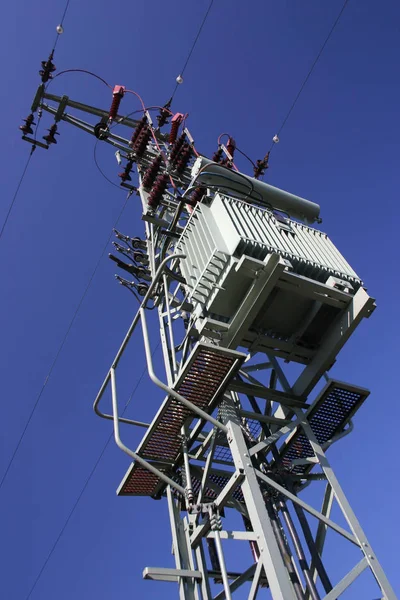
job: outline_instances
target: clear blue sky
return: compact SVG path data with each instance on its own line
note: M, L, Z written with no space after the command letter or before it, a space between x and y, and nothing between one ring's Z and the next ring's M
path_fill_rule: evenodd
M322 226L365 282L379 306L369 321L364 322L342 353L332 373L340 379L371 388L371 397L357 416L354 433L329 451L334 468L396 591L400 586L398 563L398 404L398 263L400 88L398 75L400 6L397 0L351 0L274 150L266 180L321 204ZM61 123L58 145L35 153L0 245L1 308L0 312L2 404L0 431L0 472L1 477L85 287L123 203L125 195L104 181L93 163L94 139ZM136 308L131 295L114 283L114 266L104 257L0 494L0 596L9 600L24 600L110 431L110 424L95 417L90 407ZM175 101L175 109L190 113L188 125L201 152L212 154L219 134L227 130L253 159L262 158L342 5L342 0L251 0L247 2L216 0ZM175 586L141 581L143 566L172 566L166 502L115 497L115 491L130 461L110 445L32 596L32 600L64 600L177 597ZM139 92L149 106L167 101L209 0L112 2L72 0L54 60L58 69L81 68L92 70L113 84L122 84ZM64 6L64 1L16 2L3 6L0 44L2 57L2 186L0 223L5 215L30 149L19 137L18 127L28 112L39 80L40 60L47 59ZM52 91L108 109L110 90L92 78L73 73L56 79ZM160 398L145 377L128 410L131 417L151 419ZM120 391L127 399L144 366L140 337L129 355ZM132 197L119 228L133 235L142 233L138 201ZM116 179L118 168L111 150L100 145L97 158L108 176ZM124 98L126 112L139 108L134 97ZM127 441L135 446L138 434L127 431ZM49 115L42 122L51 125Z

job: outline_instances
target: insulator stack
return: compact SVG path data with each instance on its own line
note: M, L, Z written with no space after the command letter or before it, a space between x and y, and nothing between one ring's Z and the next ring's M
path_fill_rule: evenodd
M130 173L133 167L133 164L135 162L131 159L129 160L128 160L127 164L123 172L119 173L118 175L124 183L126 181L131 181L131 178Z
M230 137L229 138L226 147L226 148L233 160L235 150L236 148L236 143L234 139Z
M187 143L185 143L182 148L182 150L179 155L176 161L176 164L175 169L178 174L182 174L185 169L187 166L191 158L192 154L192 150L191 146Z
M185 142L186 138L186 134L182 133L180 137L175 142L170 151L170 155L169 158L171 163L173 163L176 159L182 148Z
M254 168L254 176L257 180L260 176L264 175L265 171L269 166L268 161L269 163L269 155L270 153L268 152L263 159L260 159L256 161L256 165Z
M135 153L137 158L141 158L143 155L151 138L151 132L150 128L146 125L139 134L133 146L133 150Z
M109 121L111 121L115 119L117 115L120 104L125 92L125 87L123 86L116 85L113 90L113 98L109 113Z
M159 154L153 161L144 174L142 181L142 186L144 190L149 191L151 188L159 172L161 166L162 158Z
M41 77L42 83L47 83L53 77L52 73L56 70L56 67L52 61L54 52L52 52L49 57L50 58L46 61L41 61L41 63L42 69L38 72Z
M168 182L168 175L164 173L158 176L148 198L148 204L153 210L157 208L160 203L165 192L167 188Z
M160 110L158 117L157 115L158 127L160 128L167 124L168 124L168 118L171 113L170 113L169 109L171 105L172 99L172 97Z
M218 163L221 161L223 153L223 150L220 146L217 151L214 154L212 158L212 161Z
M24 125L19 126L19 128L23 133L25 135L29 134L33 134L32 124L33 125L35 125L34 120L34 116L32 113L25 119L24 120Z
M57 125L55 124L48 129L49 133L48 135L42 137L49 145L53 144L57 144L57 140L55 139L55 135L59 135L59 133L57 131Z
M191 206L195 206L198 204L197 203L201 201L205 194L205 189L202 187L197 187L193 192L188 200L188 202Z
M184 118L184 115L180 113L176 113L172 119L171 124L171 128L169 138L169 143L172 144L176 141L180 124L181 124Z
M147 124L147 120L146 116L143 116L136 127L136 128L133 133L129 144L132 148L133 147L135 143L143 129Z

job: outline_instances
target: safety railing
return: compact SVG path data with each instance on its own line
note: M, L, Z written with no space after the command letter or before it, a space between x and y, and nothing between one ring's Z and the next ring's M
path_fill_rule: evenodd
M115 441L119 448L135 461L181 493L185 493L185 489L124 444L120 436L120 422L141 427L148 428L150 424L126 418L119 416L116 379L116 370L122 356L137 325L141 321L148 372L152 381L166 393L185 406L200 418L208 421L214 426L227 433L227 427L177 392L158 378L155 373L153 364L145 310L155 288L163 275L168 262L186 257L186 255L177 253L165 258L160 265L116 355L93 404L93 409L98 416L113 421ZM99 404L109 384L111 384L112 408L112 414L103 413L99 408Z

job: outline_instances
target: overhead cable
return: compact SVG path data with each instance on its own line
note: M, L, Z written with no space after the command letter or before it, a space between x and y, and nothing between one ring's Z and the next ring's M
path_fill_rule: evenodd
M33 145L19 181L15 192L11 202L7 213L0 232L0 240L2 236L8 221L22 184L29 165L31 159L34 151L37 146Z
M345 0L340 11L329 32L319 51L306 76L302 83L298 92L294 99L294 100L279 129L276 136L274 136L274 140L271 146L270 151L279 140L279 136L286 124L300 97L310 77L318 62L321 57L323 52L333 33L338 24L347 5L350 0Z
M47 565L57 546L69 523L79 503L91 480L108 446L114 435L113 431L109 436L85 481L85 482L74 503L63 525L43 563L35 579L25 600L29 600ZM126 404L121 414L121 418L125 414L131 401L143 378L147 370L147 366L146 364L137 382L134 387ZM160 341L152 353L153 358L160 345Z
M57 27L57 34L53 47L53 53L57 45L60 35L63 33L63 24L70 4L70 0L67 0L64 9L59 25Z
M110 241L113 235L113 229L110 234L92 273L70 321L65 334L57 351L37 397L17 443L0 482L0 491L5 481L8 473L11 467L35 412L39 404L41 398L59 358L81 307L87 294L98 269L101 261L108 247ZM118 224L120 219L126 207L131 192L129 192L113 227L114 229Z
M188 65L194 50L208 17L212 7L214 3L214 0L211 0L209 4L208 8L198 30L197 34L192 45L185 62L182 68L180 73L177 78L175 87L172 95L171 100L173 99L179 86L183 81L183 75Z

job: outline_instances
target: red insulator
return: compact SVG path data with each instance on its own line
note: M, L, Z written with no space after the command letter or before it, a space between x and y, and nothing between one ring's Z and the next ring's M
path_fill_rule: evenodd
M34 116L32 113L25 119L24 120L24 125L19 126L19 128L23 133L25 135L29 134L33 134L32 125L35 125L34 120Z
M205 194L205 189L202 187L197 187L193 192L188 200L188 203L192 206L196 206L197 203L200 202Z
M47 83L50 79L54 78L53 77L52 73L57 69L52 61L53 59L54 50L53 50L50 55L48 60L46 61L41 61L41 63L42 69L38 72L41 77L42 83Z
M137 158L142 157L146 149L151 137L151 133L150 128L147 126L143 128L143 129L139 135L133 147L133 151L135 152Z
M169 109L170 109L172 98L170 98L170 100L161 108L158 117L157 115L158 127L160 128L167 124L168 124L168 118L170 114L171 114Z
M45 136L43 136L43 138L49 145L53 144L57 144L57 140L55 139L55 135L59 135L59 133L57 131L57 125L55 124L53 124L48 131L49 131L49 134Z
M236 148L236 143L234 139L230 137L229 138L227 144L226 143L226 148L233 160L234 153Z
M189 162L192 155L192 149L190 145L185 143L182 149L182 150L177 159L175 169L178 174L182 174Z
M129 160L128 160L127 164L123 172L119 173L118 175L124 183L126 181L131 181L131 178L130 173L132 169L134 161L131 159Z
M171 149L169 158L171 163L173 163L176 159L181 150L182 147L186 139L186 134L182 133L178 139L174 144Z
M268 165L269 157L270 152L267 152L267 153L263 159L260 159L256 161L256 165L254 168L254 177L257 179L265 173L265 170L269 168L269 163Z
M109 120L113 120L116 118L120 104L125 92L125 87L123 86L116 85L113 90L113 98L109 113Z
M161 165L162 158L159 154L153 161L146 171L143 177L142 182L142 186L146 191L150 190L159 172Z
M167 188L168 182L168 175L164 173L158 176L155 181L154 185L149 195L148 200L149 207L153 209L153 210L157 208L160 203L165 192Z
M176 140L180 124L181 124L184 118L184 115L180 113L176 113L172 119L171 124L171 128L169 138L169 143L173 144Z
M132 135L131 140L129 145L132 147L135 143L144 126L147 125L147 120L146 116L143 116L136 127Z
M222 157L223 151L222 147L219 147L217 151L214 154L212 158L212 161L218 163L220 162Z

